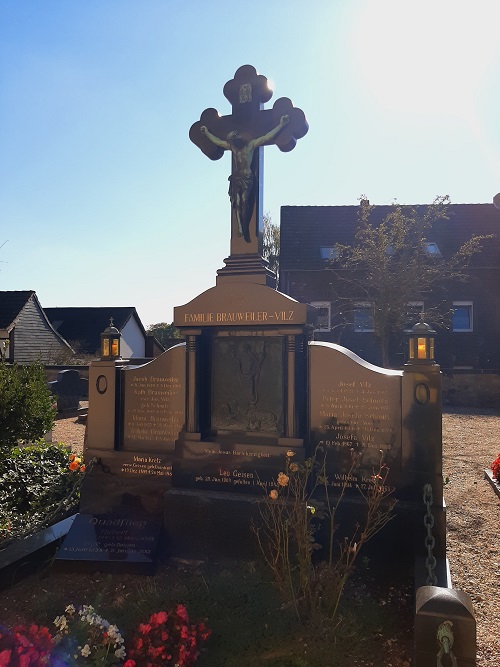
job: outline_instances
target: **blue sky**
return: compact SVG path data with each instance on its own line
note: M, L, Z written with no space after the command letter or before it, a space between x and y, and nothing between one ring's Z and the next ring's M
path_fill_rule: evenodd
M255 0L251 2L179 0L1 0L0 7L0 246L0 290L35 289L43 306L135 305L145 325L173 319L173 309L215 284L215 275L229 251L228 155L217 162L210 161L188 139L188 130L207 106L231 113L221 88L241 64L251 64L274 82L274 98L290 97L306 114L311 129L290 154L271 147L265 149L264 208L278 224L281 205L354 205L363 193L375 204L431 202L436 195L449 195L454 203L489 202L500 189L500 5L497 0L310 0Z

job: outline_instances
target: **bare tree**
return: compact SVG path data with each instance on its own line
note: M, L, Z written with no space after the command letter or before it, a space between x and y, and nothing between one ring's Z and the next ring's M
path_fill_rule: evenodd
M363 195L361 202L355 239L352 246L337 244L329 264L335 279L331 284L341 317L339 323L341 327L351 320L353 311L360 301L370 304L374 333L379 338L383 366L389 366L389 342L392 335L401 333L408 326L411 313L411 304L426 301L426 319L440 327L447 322L451 313L446 297L449 286L454 282L467 280L470 274L468 269L471 258L481 250L483 241L490 237L473 235L449 257L445 257L438 251L434 253L429 237L430 230L442 221L450 219L449 196L439 197L428 207L414 207L395 204L381 222L374 222L372 216L374 208Z
M263 257L268 260L270 269L273 270L278 278L279 274L280 238L280 230L279 226L273 223L269 213L264 213L263 218Z

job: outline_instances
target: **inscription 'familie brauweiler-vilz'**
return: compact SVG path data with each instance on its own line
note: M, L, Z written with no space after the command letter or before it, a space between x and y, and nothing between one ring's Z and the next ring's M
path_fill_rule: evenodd
M289 322L293 321L295 312L294 310L284 310L282 311L253 311L231 312L186 313L184 315L184 324L236 323L253 322Z

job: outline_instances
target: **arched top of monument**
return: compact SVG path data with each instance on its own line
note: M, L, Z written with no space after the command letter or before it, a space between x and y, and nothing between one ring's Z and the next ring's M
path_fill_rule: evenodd
M315 341L308 344L312 347L311 352L315 350L319 352L323 351L324 354L329 354L328 350L333 354L341 354L365 369L388 377L393 376L403 376L403 371L388 369L376 366L366 361L350 350L337 344L319 341Z

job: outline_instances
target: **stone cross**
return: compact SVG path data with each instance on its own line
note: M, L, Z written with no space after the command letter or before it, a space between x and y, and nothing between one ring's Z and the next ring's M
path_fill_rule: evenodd
M201 115L200 120L191 126L189 137L212 160L220 159L227 149L232 153L232 171L229 180L229 194L231 202L231 255L262 255L262 146L276 144L281 151L288 152L294 148L297 140L307 134L308 126L304 113L287 98L280 98L274 104L272 109L264 109L263 104L271 99L273 93L268 87L266 77L258 74L252 65L244 65L237 70L233 78L225 84L223 91L232 106L232 114L220 117L215 108L207 108Z

